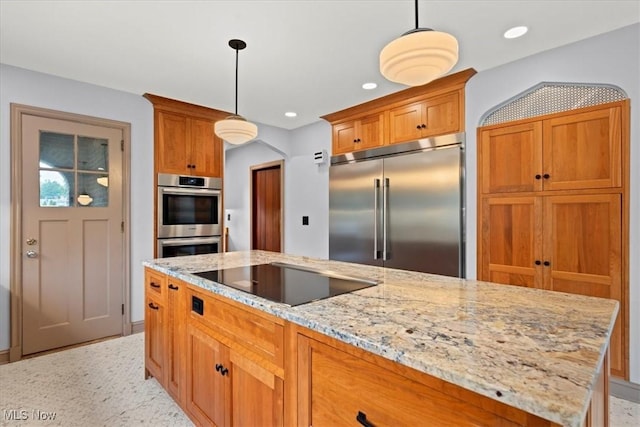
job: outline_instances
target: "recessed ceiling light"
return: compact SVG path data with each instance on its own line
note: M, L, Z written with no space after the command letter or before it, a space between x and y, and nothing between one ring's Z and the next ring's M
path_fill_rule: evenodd
M366 90L371 90L376 88L377 86L377 84L373 82L367 82L362 85L362 88Z
M504 33L504 37L508 39L512 39L520 37L526 33L527 33L528 29L526 26L517 26L512 28L511 28Z
M297 113L295 112L291 112L291 111L289 112L285 112L285 116L288 117L292 118L297 116Z

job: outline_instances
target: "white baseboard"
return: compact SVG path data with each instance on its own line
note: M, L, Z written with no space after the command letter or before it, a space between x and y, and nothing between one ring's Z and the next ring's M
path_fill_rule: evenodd
M640 403L640 384L631 383L617 378L610 378L610 395L622 399L637 403Z

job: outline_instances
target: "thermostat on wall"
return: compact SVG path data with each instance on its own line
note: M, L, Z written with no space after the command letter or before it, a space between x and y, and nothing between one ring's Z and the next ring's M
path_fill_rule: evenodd
M326 150L320 150L322 151L315 152L314 155L314 163L317 164L323 164L327 162L327 154Z

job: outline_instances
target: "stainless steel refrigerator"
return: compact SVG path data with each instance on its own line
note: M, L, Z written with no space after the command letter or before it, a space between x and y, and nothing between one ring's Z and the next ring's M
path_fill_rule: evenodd
M404 144L331 157L330 178L329 259L460 277L464 277L464 191L464 133L424 139Z

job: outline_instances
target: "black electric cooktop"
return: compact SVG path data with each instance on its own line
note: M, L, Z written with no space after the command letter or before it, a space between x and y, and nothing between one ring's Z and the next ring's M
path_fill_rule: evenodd
M193 274L218 283L262 297L269 300L294 306L354 291L376 285L377 283L373 281L345 276L325 271L319 271L296 265L280 263L270 263L243 267L231 268L201 272Z

